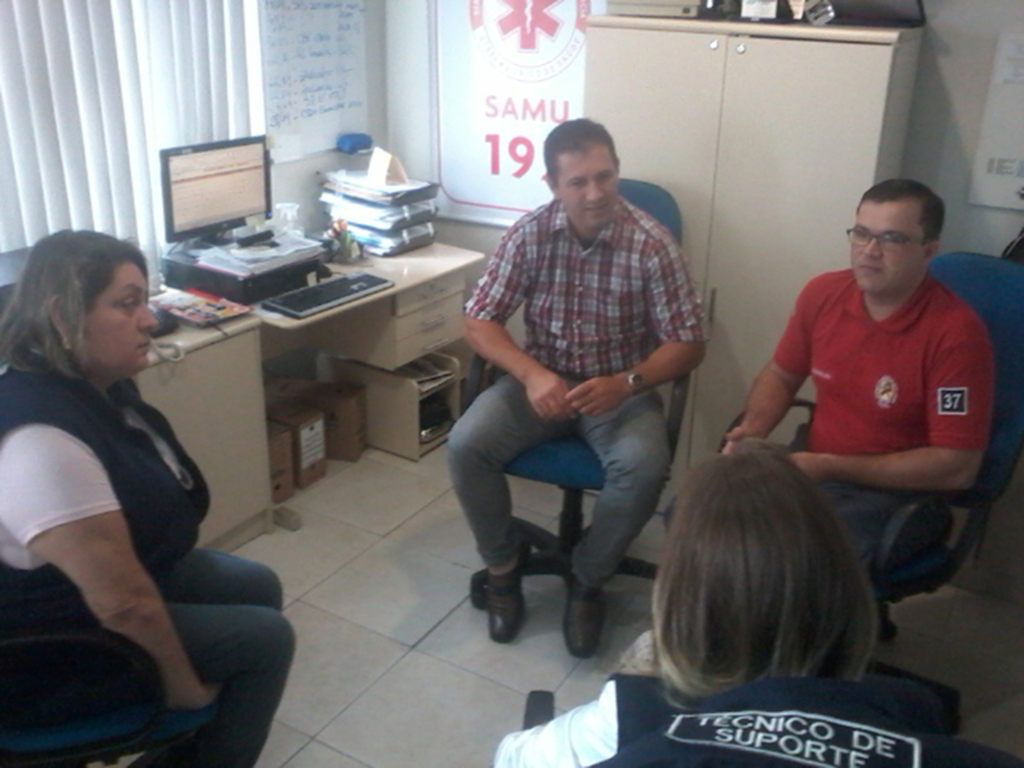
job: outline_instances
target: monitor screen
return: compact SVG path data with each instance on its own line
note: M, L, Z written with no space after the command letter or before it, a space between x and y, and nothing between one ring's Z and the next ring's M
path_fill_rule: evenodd
M244 225L246 218L254 215L269 216L272 210L268 156L265 135L165 149L160 152L166 238L167 242L178 242L199 237L214 239L218 234Z

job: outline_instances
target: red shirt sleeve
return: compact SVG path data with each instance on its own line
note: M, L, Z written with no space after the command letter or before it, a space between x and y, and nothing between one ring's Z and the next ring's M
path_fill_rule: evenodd
M983 323L969 308L965 308L962 321L957 323L936 351L928 373L928 390L930 399L928 415L929 443L934 446L964 450L984 450L988 444L993 403L994 377L994 356L989 338Z

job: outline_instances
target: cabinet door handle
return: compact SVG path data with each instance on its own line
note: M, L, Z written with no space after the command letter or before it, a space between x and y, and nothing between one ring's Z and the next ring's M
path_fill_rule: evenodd
M708 325L713 325L715 312L717 293L717 288L712 288L710 293L708 302L707 321Z
M719 40L715 39L709 43L709 48L712 50L716 50L719 48L720 44Z
M736 46L736 50L737 54L741 54L741 55L745 53L747 49L746 45L742 43L741 43Z

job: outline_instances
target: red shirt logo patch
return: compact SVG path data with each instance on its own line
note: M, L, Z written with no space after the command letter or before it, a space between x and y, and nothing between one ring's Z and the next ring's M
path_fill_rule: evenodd
M898 388L895 380L890 375L884 375L878 379L875 387L874 394L877 405L881 408L888 408L896 402L898 395Z
M968 387L947 387L938 389L938 413L941 415L966 415L968 412Z

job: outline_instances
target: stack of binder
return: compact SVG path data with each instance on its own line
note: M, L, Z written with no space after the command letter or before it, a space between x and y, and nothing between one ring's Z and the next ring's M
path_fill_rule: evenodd
M439 185L433 183L407 180L400 182L371 183L367 177L331 173L326 175L320 200L327 205L331 218L347 221L347 230L372 255L391 256L433 243L435 238L434 221L437 211L435 200Z

